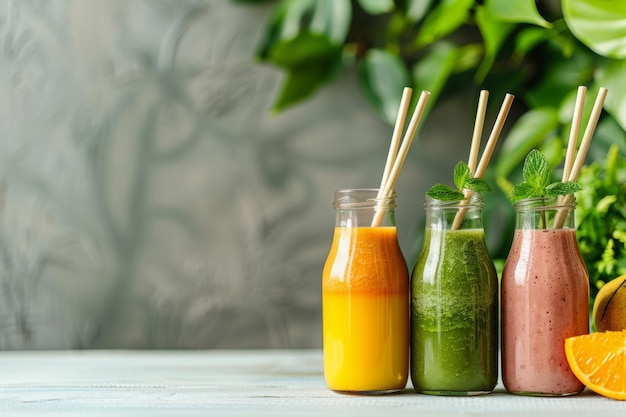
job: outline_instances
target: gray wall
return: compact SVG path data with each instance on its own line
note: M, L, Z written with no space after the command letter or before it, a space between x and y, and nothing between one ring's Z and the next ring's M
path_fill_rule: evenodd
M321 346L320 277L333 229L332 193L335 188L378 186L392 129L374 115L359 92L353 74L346 73L331 86L302 105L275 116L270 111L282 74L253 60L253 53L269 10L268 6L235 5L225 0L0 0L0 343L0 349L85 348L193 348L316 347ZM420 234L424 190L435 182L450 182L454 164L468 153L473 108L462 100L438 103L415 142L399 180L397 220L402 248L411 267Z

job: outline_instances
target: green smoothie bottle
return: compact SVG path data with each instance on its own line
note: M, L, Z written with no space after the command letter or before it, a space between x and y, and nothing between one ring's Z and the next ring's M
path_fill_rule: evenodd
M411 287L411 380L416 391L427 394L440 395L477 395L491 392L497 383L498 373L498 282L497 275L486 245L482 219L483 201L479 194L474 193L469 199L461 201L445 202L428 198L425 204L426 222L423 244L412 274Z

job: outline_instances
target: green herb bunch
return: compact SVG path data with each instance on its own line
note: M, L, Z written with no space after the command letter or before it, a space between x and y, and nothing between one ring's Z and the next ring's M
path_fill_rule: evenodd
M433 199L444 201L460 201L465 199L466 197L463 190L470 190L476 192L489 192L491 189L487 182L483 179L473 177L471 170L465 162L461 161L455 166L454 173L454 183L457 188L456 189L444 184L437 184L431 187L427 192L427 196Z
M621 275L626 273L626 159L620 155L618 146L614 144L610 148L605 161L597 161L582 168L579 178L583 188L577 195L576 219L577 223L577 238L581 252L589 273L590 283L590 294L592 304L599 289L607 282Z
M547 159L542 153L535 149L529 152L524 162L523 169L523 182L515 185L511 193L510 198L513 202L528 198L538 198L551 197L561 195L573 194L582 189L577 182L570 181L560 182L552 182L552 170Z

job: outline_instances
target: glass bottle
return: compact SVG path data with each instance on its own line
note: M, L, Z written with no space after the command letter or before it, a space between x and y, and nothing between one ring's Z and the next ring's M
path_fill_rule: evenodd
M411 379L415 390L422 393L438 395L473 395L491 392L498 381L498 281L496 271L486 245L482 217L483 201L479 194L474 193L469 200L445 202L428 198L425 204L426 222L423 244L412 273L411 287Z
M336 220L332 244L323 270L322 285L324 373L328 387L336 391L359 393L383 393L396 391L405 388L408 377L408 349L409 317L408 270L398 242L394 216L395 202L395 191L387 198L377 198L378 189L348 189L335 191L334 207L336 211Z
M570 195L567 199L526 199L515 203L516 219L516 228L512 244L502 276L502 356L503 382L509 392L524 395L559 396L577 394L585 388L572 373L566 359L563 340L570 337L589 333L589 285L588 274L577 243L574 222L575 199Z

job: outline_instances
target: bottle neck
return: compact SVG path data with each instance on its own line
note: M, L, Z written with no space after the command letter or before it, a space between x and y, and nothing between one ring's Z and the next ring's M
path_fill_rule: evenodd
M515 204L516 220L516 229L536 230L547 229L575 229L575 199L569 195L557 198L541 198L525 199L520 201Z
M373 207L371 208L349 209L336 209L335 227L388 227L395 226L395 215L394 211L389 209L381 210L380 211Z
M426 227L437 230L483 229L483 224L482 214L483 206L482 199L478 198L467 200L447 202L427 198L425 205L426 217Z
M384 227L395 226L395 201L396 193L392 191L386 195L379 190L373 188L371 189L357 189L337 190L335 194L334 206L336 213L335 227Z

